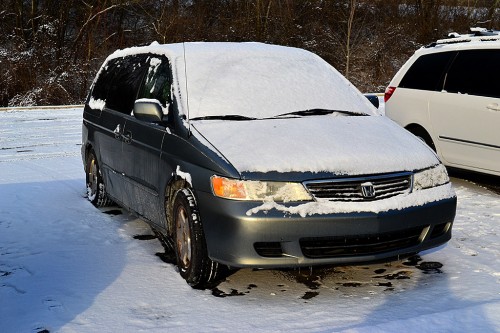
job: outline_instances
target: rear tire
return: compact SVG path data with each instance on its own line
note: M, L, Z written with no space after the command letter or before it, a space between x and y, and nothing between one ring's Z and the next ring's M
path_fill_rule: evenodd
M177 260L177 264L180 274L190 286L196 289L200 289L213 288L223 280L229 273L229 268L211 260L208 256L207 248L201 220L193 193L188 189L181 189L176 194L173 208L175 249Z
M94 152L90 151L87 156L85 169L86 173L86 181L87 197L90 202L96 207L103 207L111 205L113 203L111 199L108 198L102 176L100 168L96 157Z

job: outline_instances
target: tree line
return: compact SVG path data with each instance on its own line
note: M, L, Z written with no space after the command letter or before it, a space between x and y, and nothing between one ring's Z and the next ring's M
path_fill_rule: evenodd
M362 91L382 91L398 69L417 48L444 37L450 32L466 33L470 27L499 28L500 14L500 0L376 0L372 1L358 0L64 0L3 0L0 4L0 106L47 105L83 103L94 76L105 57L117 49L139 45L146 45L152 42L167 43L190 41L255 41L303 48L318 54L345 75Z

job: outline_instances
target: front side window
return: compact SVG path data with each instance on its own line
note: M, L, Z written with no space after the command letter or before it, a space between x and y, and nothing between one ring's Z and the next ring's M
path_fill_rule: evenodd
M500 50L468 50L464 51L460 51L452 65L447 75L444 90L450 93L455 93L491 97L500 97L500 86L498 82L500 75L500 67L498 63L500 56Z
M455 57L457 52L442 52L432 54L424 55L418 58L407 72L401 81L399 87L413 89L433 91L442 91L443 83L445 77L445 73L450 62Z
M148 69L138 97L138 98L157 99L161 103L164 108L168 108L171 103L171 90L172 78L169 65L168 60L164 58L153 57L149 59Z

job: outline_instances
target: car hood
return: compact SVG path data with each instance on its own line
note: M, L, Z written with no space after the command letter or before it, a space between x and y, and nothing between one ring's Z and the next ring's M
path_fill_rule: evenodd
M404 171L412 171L436 165L439 161L436 156L425 144L389 119L382 116L347 116L332 114L333 115L239 121L203 120L191 122L194 129L207 140L218 153L224 157L241 173L267 173L271 172L286 173L295 172L318 173L327 173L339 175L352 175L373 174Z

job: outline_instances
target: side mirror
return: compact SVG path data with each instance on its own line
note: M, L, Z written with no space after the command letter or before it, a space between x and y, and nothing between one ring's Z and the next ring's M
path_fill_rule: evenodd
M365 95L364 95L369 101L372 105L374 105L378 110L379 106L379 100L377 95L371 94L367 94Z
M135 101L133 113L136 118L142 121L151 122L161 122L163 118L164 114L163 113L163 109L159 101L155 99L139 99Z

